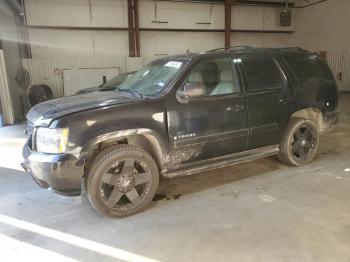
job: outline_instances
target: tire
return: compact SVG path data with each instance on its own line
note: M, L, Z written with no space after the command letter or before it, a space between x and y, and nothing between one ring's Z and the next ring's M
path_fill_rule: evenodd
M129 216L142 211L148 207L157 191L159 182L159 171L154 159L145 151L132 145L116 145L108 148L99 153L93 161L86 179L86 189L88 198L95 209L102 215L112 217L122 217Z
M279 152L278 157L281 162L294 166L300 166L305 165L309 163L313 160L317 153L319 146L319 131L316 125L313 121L306 119L296 118L292 118L283 137L279 146Z

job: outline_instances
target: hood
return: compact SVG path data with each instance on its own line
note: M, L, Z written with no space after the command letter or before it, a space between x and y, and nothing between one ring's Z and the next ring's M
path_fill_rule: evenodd
M78 95L71 96L50 100L39 104L35 106L28 112L27 116L27 120L34 124L34 126L48 126L53 119L69 114L89 109L97 108L112 105L118 104L129 103L133 101L140 101L141 99L132 95L132 94L121 92L110 91L106 92L94 92Z

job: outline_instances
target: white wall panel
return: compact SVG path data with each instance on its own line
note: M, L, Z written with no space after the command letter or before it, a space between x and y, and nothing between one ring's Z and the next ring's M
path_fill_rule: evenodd
M93 54L97 56L105 56L109 55L122 56L127 56L128 54L128 32L124 31L95 31L92 33L93 37L94 45L94 49Z
M224 47L224 33L192 32L141 32L141 53L148 57L170 55L184 53L188 50L191 52L201 52L213 49ZM293 46L290 42L290 34L256 33L242 33L236 32L231 34L231 46L242 45L247 45L255 47L280 47Z
M284 27L280 26L280 16L281 8L269 7L259 7L262 9L263 17L264 17L263 21L263 26L265 29L272 30L276 30L287 31L294 30L294 16L295 12L293 8L292 11L292 22L291 26L288 26Z
M234 29L257 30L277 30L286 31L293 30L293 18L292 21L292 26L286 27L281 27L279 23L280 8L272 7L250 6L245 6L233 5L232 7L231 28Z
M236 33L231 33L231 44L232 46L243 45L248 45L254 47L277 47L275 48L293 46L290 42L290 36L289 34L285 34L263 33L246 33L234 32Z
M70 56L87 56L93 54L93 48L92 33L88 31L64 30L51 30L33 29L29 29L30 40L31 44L32 53L33 57Z
M128 27L127 0L113 0L115 1L107 0L92 0L91 3L92 17L92 21L91 25L101 27Z
M233 6L232 9L231 28L233 29L260 30L262 29L263 17L262 7L250 6Z
M223 5L213 4L189 3L160 2L145 0L139 2L140 14L140 27L151 28L167 28L190 29L224 29L224 9ZM156 23L151 21L168 22L166 23ZM197 24L199 23L210 23L208 24Z
M210 32L212 33L204 32L206 33L200 32L141 32L140 36L141 42L141 53L145 56L158 56L171 55L175 54L184 53L188 50L191 52L200 52L216 48L222 47L223 43L224 34L220 33Z
M59 0L61 1L53 0L25 0L27 20L28 25L66 26L78 26L87 27L91 26L110 27L127 27L127 7L126 0L115 0L117 1L109 0Z
M185 15L184 10L181 4L169 2L159 2L157 3L153 1L139 1L139 14L140 18L139 19L140 27L153 28L184 28L185 23ZM168 23L154 23L151 21L166 22Z
M26 9L27 23L30 25L39 25L62 26L91 26L91 21L89 1L85 0L62 0L58 1L54 0L26 0L25 3Z
M33 29L29 29L29 31L33 57L48 57L71 56L115 55L124 56L128 53L128 49L127 32L123 31L93 31L65 30Z
M293 37L294 41L300 46L314 51L347 49L350 44L350 20L349 16L350 12L350 0L330 0L302 9L297 9L296 14L296 31Z

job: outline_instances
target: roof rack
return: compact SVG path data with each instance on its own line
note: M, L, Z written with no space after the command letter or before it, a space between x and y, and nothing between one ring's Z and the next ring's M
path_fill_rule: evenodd
M302 51L306 52L308 51L299 47L287 47L283 48L280 48L286 50L291 50Z
M243 49L249 49L253 47L246 45L239 45L237 46L231 46L231 47L227 49L225 48L219 48L206 51L207 53L209 52L213 52L223 50L228 50Z
M249 49L253 51L269 50L272 51L286 50L293 51L308 52L308 50L303 49L299 47L292 47L274 48L264 48L260 47L254 48L250 46L246 45L242 45L240 46L232 46L228 49L223 48L219 48L207 51L205 52L208 53L223 50L229 51L232 50L245 50Z

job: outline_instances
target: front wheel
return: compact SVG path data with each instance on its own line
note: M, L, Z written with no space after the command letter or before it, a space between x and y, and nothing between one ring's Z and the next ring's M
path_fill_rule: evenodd
M295 118L291 120L289 124L285 134L281 141L279 150L278 158L283 162L290 165L299 166L305 165L311 162L316 155L318 150L319 144L319 132L317 127L313 121L306 119Z
M158 168L154 160L148 153L141 149L130 145L119 145L110 147L98 154L90 169L87 179L87 189L88 197L91 203L96 210L103 215L113 217L122 217L132 215L145 209L151 202L157 190L159 182L159 173Z

